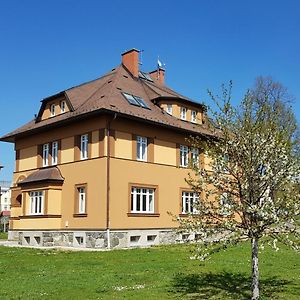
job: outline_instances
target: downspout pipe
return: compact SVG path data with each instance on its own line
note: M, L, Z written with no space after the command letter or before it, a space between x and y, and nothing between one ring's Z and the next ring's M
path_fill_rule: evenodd
M110 163L111 151L110 147L111 123L116 119L117 115L117 113L115 113L112 119L107 122L107 190L106 209L106 223L107 243L107 248L109 249L111 248L110 239Z

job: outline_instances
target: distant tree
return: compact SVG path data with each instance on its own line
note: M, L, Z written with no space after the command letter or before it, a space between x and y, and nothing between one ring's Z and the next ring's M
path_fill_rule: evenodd
M193 204L195 213L190 214L186 217L178 217L181 231L197 232L198 239L196 256L202 260L206 259L210 254L242 241L251 240L252 256L252 300L259 300L259 262L258 258L259 240L262 247L264 243L271 244L274 249L278 250L277 242L281 242L295 249L299 249L299 226L300 198L298 181L300 172L298 125L288 101L292 100L285 87L269 78L258 77L253 89L249 90L239 106L233 107L231 99L232 83L228 88L222 87L222 97L214 96L210 91L209 94L218 107L217 111L212 113L212 122L215 132L218 137L205 140L198 138L191 139L192 146L201 148L210 162L207 166L195 163L191 166L196 174L191 174L187 180L189 184L200 196L199 202Z

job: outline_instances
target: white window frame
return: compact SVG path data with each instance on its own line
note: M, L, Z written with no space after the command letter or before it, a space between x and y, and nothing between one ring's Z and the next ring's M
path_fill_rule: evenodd
M187 111L186 107L181 107L180 110L180 116L181 120L186 120Z
M193 110L191 112L191 122L193 123L197 123L197 111Z
M88 159L88 134L83 134L85 135L81 135L80 140L80 159L83 160Z
M182 191L182 214L186 214L190 213L193 214L197 213L197 209L193 206L193 204L199 201L199 194L195 192L189 191Z
M61 101L60 105L61 113L64 113L65 111L66 105L66 101Z
M183 167L187 167L188 165L188 159L189 161L188 157L189 151L188 146L182 145L180 145L180 166Z
M57 165L58 161L58 141L54 141L53 143L52 141L52 150L51 154L52 158L51 164L53 165Z
M42 155L43 167L45 167L49 166L49 143L45 143L47 144L43 144L42 149Z
M78 212L79 214L83 214L86 213L86 188L84 187L78 187Z
M173 113L172 104L167 104L167 106L166 110L169 115L172 115Z
M229 196L227 192L225 192L221 194L220 197L219 202L220 200L220 210L221 214L225 216L229 216L231 213L231 205L230 205L228 200Z
M137 160L140 161L147 161L147 155L148 141L146 137L138 136L137 137Z
M51 117L55 116L56 115L55 110L55 104L54 103L50 105L50 113Z
M43 215L44 213L44 191L34 191L30 192L30 215Z
M191 158L193 166L195 166L199 167L199 149L194 147L192 148L191 149Z
M154 188L138 187L132 187L131 190L131 213L154 213L155 190Z

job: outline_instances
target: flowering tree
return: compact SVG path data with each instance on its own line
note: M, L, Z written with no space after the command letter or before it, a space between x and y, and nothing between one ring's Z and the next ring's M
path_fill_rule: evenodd
M239 106L235 108L231 103L231 84L226 88L222 88L222 98L209 93L212 98L218 106L218 111L213 114L213 126L217 137L205 140L198 138L193 138L190 143L195 147L203 149L206 164L195 164L191 167L197 175L191 174L187 180L190 185L200 196L201 201L193 204L195 213L178 219L182 231L197 232L198 243L196 255L203 260L216 251L226 248L229 244L236 244L242 241L251 240L252 254L252 299L259 299L259 286L258 247L267 242L272 245L274 249L278 250L277 242L281 242L295 249L299 249L299 226L300 198L298 181L300 172L299 159L299 141L297 133L297 124L291 109L288 105L286 88L269 78L258 78L254 89L248 92Z

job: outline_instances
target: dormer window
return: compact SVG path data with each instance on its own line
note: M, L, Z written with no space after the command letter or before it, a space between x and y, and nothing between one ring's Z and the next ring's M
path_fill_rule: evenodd
M181 107L180 110L180 116L181 120L186 120L186 115L187 109L185 107Z
M173 113L172 108L172 104L167 104L167 106L166 110L168 114L172 115Z
M197 112L193 110L192 112L191 110L191 122L193 123L197 123Z
M50 113L51 117L55 116L55 104L51 104L50 107Z
M66 102L65 101L61 101L60 105L61 113L64 113L65 111L66 106Z

